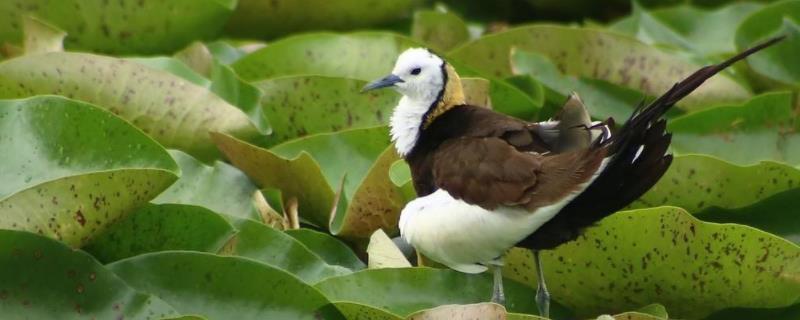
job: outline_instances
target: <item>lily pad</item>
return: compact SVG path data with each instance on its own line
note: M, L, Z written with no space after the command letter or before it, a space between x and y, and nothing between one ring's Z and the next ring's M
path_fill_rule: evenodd
M466 24L459 16L451 12L446 12L435 10L422 10L414 13L411 29L411 34L412 38L421 43L425 44L430 48L439 52L445 52L469 40L469 32Z
M546 318L535 315L528 314L514 313L508 313L506 319L509 320L546 320L550 318Z
M334 304L344 317L349 320L402 320L405 318L374 306L351 302L342 301L334 303Z
M232 216L260 221L260 217L254 206L252 196L257 189L247 176L236 168L223 162L215 161L213 166L207 166L187 154L177 150L169 150L170 154L177 162L181 169L181 178L151 201L157 204L165 204L169 203L201 206L216 212Z
M360 270L365 268L366 266L356 255L350 247L338 239L328 234L309 229L301 228L302 229L286 230L285 233L299 241L310 250L325 260L328 264L341 266L353 270Z
M634 207L654 207L664 205L672 205L679 206L691 212L698 212L710 207L718 207L732 209L740 208L757 203L771 196L800 187L800 170L782 163L766 161L750 166L742 167L715 158L702 155L686 155L675 157L670 168L654 187L634 203Z
M389 173L390 179L400 190L403 195L405 201L408 202L416 198L417 196L415 188L414 190L413 182L411 176L410 168L407 163L403 160L397 160L390 166Z
M121 0L117 1L91 0L14 0L0 2L0 16L4 16L4 22L0 24L0 42L9 41L16 44L23 38L20 28L22 17L30 15L35 16L66 31L68 35L65 42L66 48L121 54L148 54L173 51L182 48L194 40L213 37L219 33L236 5L236 0L200 0L150 1Z
M397 34L381 32L357 32L345 34L325 33L316 33L293 36L282 39L239 60L232 65L237 74L246 80L253 81L289 75L319 75L351 78L369 81L379 78L390 72L398 55L407 48L422 46L409 38Z
M23 19L23 26L24 34L23 49L25 54L52 52L58 52L63 51L63 40L66 35L64 31L43 21L30 16L25 16Z
M720 106L676 118L668 123L669 131L673 132L672 147L676 154L690 154L701 153L715 156L740 165L749 165L764 160L782 161L792 165L800 165L800 122L796 121L792 95L788 92L772 92L757 96L744 104Z
M0 145L0 149L8 151L0 154L0 162L5 166L0 175L0 220L0 228L27 230L58 239L72 246L81 246L114 222L153 198L177 179L178 167L161 146L138 130L109 112L85 103L54 96L44 96L21 100L0 100Z
M528 75L539 81L549 91L548 98L560 110L569 95L574 92L578 94L586 106L588 111L592 117L605 120L609 117L613 117L619 121L623 121L629 117L637 106L645 97L644 93L631 89L613 84L605 81L574 76L563 75L552 61L542 54L512 49L511 56L511 64L515 74Z
M307 221L318 226L327 226L335 198L335 193L324 177L320 166L306 151L292 159L286 159L270 151L237 139L229 135L218 133L211 133L219 148L231 162L235 166L244 172L260 187L267 188L279 189L285 199L296 198L299 203L299 210Z
M277 268L245 258L237 257L224 257L206 253L166 251L142 255L110 264L109 268L130 285L140 291L155 294L171 305L179 312L187 314L197 314L213 319L235 318L240 319L315 319L316 311L330 302L318 291L290 274Z
M771 48L766 49L762 52L747 59L749 65L758 75L796 87L800 85L800 67L794 57L800 56L800 1L792 0L786 0L773 3L750 15L741 23L736 31L736 46L741 49L756 41L762 40L771 36L784 35L788 36L782 43Z
M196 72L206 78L210 80L210 84L207 88L231 104L237 107L250 117L251 121L258 127L260 131L265 132L269 130L269 123L260 106L260 100L263 94L258 88L243 80L234 72L232 68L218 60L204 44L199 42L196 42L191 45L180 52L176 54L176 58L184 62Z
M656 208L621 212L604 219L597 227L589 228L583 236L552 251L542 251L542 258L548 286L555 300L584 315L591 315L633 309L655 302L664 305L673 318L701 318L715 311L732 307L785 307L800 301L800 282L796 282L800 269L800 247L785 240L750 227L733 224L718 224L699 221L682 209L673 207ZM515 249L506 258L506 276L527 283L535 283L536 276L531 264L533 260L529 250ZM586 274L597 275L593 277L573 276Z
M783 308L733 308L724 310L717 312L706 318L706 320L740 320L761 319L784 320L792 320L800 318L800 303L789 307Z
M156 205L151 204L134 212L112 226L105 232L99 236L85 249L100 261L106 263L123 259L145 253L169 250L185 250L209 252L217 252L228 240L235 233L235 229L222 217L218 214L205 208L191 205L168 204Z
M510 62L511 48L543 54L551 60L563 74L598 79L641 91L649 95L657 96L669 89L673 84L701 67L675 56L646 45L630 37L597 29L576 28L551 25L529 25L482 37L451 51L449 55L485 74L489 74L498 77L507 77L513 75ZM729 77L722 75L710 79L694 93L685 99L681 105L688 110L702 109L709 102L741 101L750 97L750 91Z
M90 318L105 319L151 319L155 317L168 317L178 315L170 306L156 297L136 291L86 253L72 249L59 242L32 233L10 230L0 230L0 308L0 312L5 315L36 319L82 319Z
M488 301L491 297L492 281L490 275L470 275L451 270L423 268L394 268L390 269L368 269L348 275L328 279L315 285L333 302L347 301L379 307L396 315L407 316L418 311L448 304L468 304ZM534 291L513 281L505 281L505 288L507 300L506 307L512 312L535 313ZM383 292L392 292L392 295L376 294L376 290Z
M490 105L476 104L480 106L490 106L493 110L525 120L535 120L544 102L544 92L540 84L537 82L528 83L521 87L514 83L508 82L506 80L481 73L454 59L447 58L448 62L452 64L462 78L465 88L469 88L469 79L474 77L489 80L489 96ZM467 100L468 103L480 101L479 100ZM466 96L470 96L467 92Z
M423 46L411 39L398 34L382 32L357 32L348 34L319 33L294 36L280 40L237 61L232 67L245 80L253 81L292 75L317 75L348 78L371 81L384 76L391 71L398 56L407 48ZM487 79L491 82L490 90L491 100L496 110L526 119L532 119L541 105L534 97L529 96L513 86L497 78L489 77L464 66L456 60L447 58L462 77L479 77Z
M92 103L109 110L138 127L165 146L183 150L203 160L212 159L219 154L209 136L208 131L226 132L244 139L255 139L260 133L244 113L206 89L166 72L149 68L139 64L120 59L82 53L60 53L26 55L0 63L0 98L16 98L42 94L58 94Z
M762 4L750 2L736 2L714 9L701 8L689 5L681 5L650 10L634 4L634 10L632 15L611 25L612 30L625 32L646 43L665 44L693 52L700 57L712 57L737 51L734 39L736 30L731 26L737 26L752 13L762 8Z
M307 221L322 227L329 226L332 233L344 237L366 239L375 229L382 228L396 232L399 212L405 202L400 192L388 178L389 167L398 157L389 145L386 126L349 130L328 134L318 134L290 141L268 150L255 147L223 135L215 136L221 148L234 165L243 170L263 188L275 188L281 190L285 199L296 198L299 202L299 211Z
M328 264L299 241L280 231L254 221L243 219L234 222L238 231L225 248L224 254L246 257L262 262L290 273L307 283L312 284L329 277L342 275L351 273L352 271L344 267Z
M339 206L331 220L330 229L335 235L347 238L364 239L370 236L375 230L382 229L393 235L399 233L398 224L400 212L406 203L406 198L402 190L393 184L389 177L389 171L393 163L400 158L393 146L388 146L379 155L369 168L365 175L360 180L357 172L349 171L343 184L345 195L352 194L352 196L346 199L348 205L344 211ZM356 189L351 192L347 187L348 179L356 179L360 182ZM356 174L348 174L352 172Z
M638 312L626 312L619 314L615 315L610 319L619 320L664 320L668 318L655 316L650 314Z
M356 0L329 2L324 0L315 0L300 2L289 0L239 0L238 5L226 28L227 33L236 37L253 38L274 38L288 34L314 30L350 30L385 24L399 20L405 15L410 15L412 9L423 2L419 0L382 1L367 4Z
M321 76L290 76L261 81L254 84L265 93L261 101L265 115L270 119L273 133L267 139L267 145L274 145L295 138L318 133L327 133L359 127L372 127L386 124L399 98L398 94L391 90L379 90L363 93L359 92L367 82L359 80Z
M269 123L262 111L259 103L262 93L258 88L240 79L230 67L222 64L212 57L205 57L208 70L202 70L201 61L185 61L178 58L162 57L152 57L148 58L127 58L126 60L147 66L153 69L162 70L184 79L196 85L207 89L246 114L262 134L270 131Z
M446 305L433 308L426 310L419 311L407 317L406 320L426 320L447 319L458 320L481 319L504 319L507 315L505 308L501 305L493 303L475 303L477 304L455 305Z
M389 146L389 135L386 126L369 128L348 130L330 134L320 134L297 139L274 147L270 151L285 159L294 159L306 152L319 163L326 181L332 190L342 190L334 213L333 202L329 203L330 209L323 213L330 221L330 228L333 234L344 236L367 238L379 227L383 226L396 231L397 217L403 204L399 194L388 179L388 168L397 157L396 153ZM385 176L381 178L380 171L386 172ZM333 216L327 217L330 212Z
M377 229L371 237L366 251L368 255L368 265L370 269L385 268L402 268L411 267L410 263L399 249L383 230Z

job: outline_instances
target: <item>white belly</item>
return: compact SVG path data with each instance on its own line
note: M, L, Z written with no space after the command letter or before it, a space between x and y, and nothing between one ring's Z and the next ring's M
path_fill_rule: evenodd
M407 204L401 213L399 226L403 238L425 256L459 271L469 273L478 273L486 270L485 264L502 256L509 249L554 217L573 197L553 205L540 208L533 212L517 208L501 207L492 211L455 199L447 192L440 189L430 195L416 199Z

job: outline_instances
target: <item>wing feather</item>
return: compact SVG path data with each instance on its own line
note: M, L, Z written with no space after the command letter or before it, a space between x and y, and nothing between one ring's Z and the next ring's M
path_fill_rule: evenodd
M492 210L500 206L520 206L532 211L539 207L552 204L573 193L579 192L599 168L601 163L607 152L606 147L590 148L559 154L543 154L521 151L507 141L499 137L461 137L446 141L435 151L432 167L434 183L437 187L445 190L457 199Z

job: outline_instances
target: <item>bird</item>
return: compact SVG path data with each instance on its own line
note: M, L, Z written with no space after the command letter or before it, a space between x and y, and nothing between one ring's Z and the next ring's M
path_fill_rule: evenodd
M440 56L426 48L409 48L400 54L390 74L367 84L361 92L390 87L402 95L389 120L391 139L397 152L408 164L417 198L409 202L401 211L399 222L401 237L426 257L463 273L481 273L491 268L494 280L491 301L504 305L505 299L502 284L502 257L512 246L532 249L537 276L536 302L540 315L549 317L550 294L547 289L539 253L575 239L587 228L631 203L651 188L669 168L673 158L668 152L672 135L666 131L665 113L709 78L736 62L782 40L783 36L773 38L744 51L721 63L703 67L677 83L659 97L648 103L641 102L626 121L615 131L615 120L592 121L584 104L576 94L571 94L556 116L546 121L529 122L496 112L486 107L467 104L459 76L453 66Z

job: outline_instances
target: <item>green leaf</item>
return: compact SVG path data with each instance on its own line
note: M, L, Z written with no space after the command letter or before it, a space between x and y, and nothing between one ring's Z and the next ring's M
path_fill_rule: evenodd
M559 109L567 99L572 92L578 93L592 117L599 119L606 119L610 117L623 121L629 117L637 106L644 98L644 94L638 91L613 84L605 81L579 77L563 75L552 61L542 54L511 49L511 62L514 73L532 76L552 92L548 97Z
M285 233L299 241L314 253L324 259L328 264L341 266L353 270L360 270L365 268L366 266L356 255L350 247L338 239L328 234L304 228L299 229L285 230Z
M196 41L180 51L174 54L174 58L182 62L196 73L205 77L209 77L211 73L212 65L215 59L216 59L209 49L204 43Z
M702 155L686 155L675 157L670 168L654 187L633 204L634 206L653 207L664 205L672 205L679 206L691 212L697 212L710 207L718 207L732 209L740 208L757 203L762 200L785 191L791 190L800 186L800 170L784 164L768 161L745 167L735 165L715 158Z
M321 293L285 271L245 258L235 257L224 257L205 253L191 252L171 252L167 251L142 255L113 263L108 266L114 272L137 290L154 294L160 297L181 313L202 315L211 319L315 319L315 311L329 303Z
M377 229L372 235L366 250L368 257L368 265L370 269L387 268L400 268L411 267L410 263L394 242L390 239L382 229Z
M284 159L294 159L304 152L310 154L322 167L323 174L330 186L337 186L345 179L343 191L345 195L355 195L356 190L360 185L377 158L389 146L389 136L387 128L382 126L370 128L349 130L328 134L320 134L297 139L276 146L269 150Z
M161 320L207 320L207 319L201 316L193 315L182 315L184 316L169 317L165 318L161 318Z
M320 134L297 139L274 147L270 151L285 159L293 159L306 152L319 163L328 184L335 191L341 183L341 193L335 213L330 219L330 230L337 235L359 238L368 238L378 227L385 226L388 230L397 231L397 218L404 202L399 192L388 179L388 168L397 158L396 152L389 146L387 127L372 127L374 128L357 129L328 134ZM334 212L331 209L324 213Z
M238 232L225 249L224 253L253 259L262 262L290 273L307 283L315 283L329 277L352 273L349 269L340 266L330 265L294 238L280 231L257 222L245 219L241 219L235 222Z
M331 219L330 229L333 234L347 238L364 239L370 236L375 230L382 229L390 234L395 235L399 232L398 223L400 212L407 201L404 192L390 181L389 172L392 164L399 158L393 146L387 146L371 165L356 189L350 193L347 188L347 182L351 179L358 179L357 175L348 172L344 182L344 195L353 194L347 198L347 208L343 211L340 205Z
M658 318L668 319L669 317L666 309L663 305L656 303L639 308L634 312L649 315Z
M505 308L501 305L494 303L475 303L477 304L453 305L445 305L425 310L422 310L408 316L406 319L411 320L431 320L444 319L459 320L482 319L504 319L507 315Z
M81 246L109 225L150 200L176 180L178 173L178 167L161 146L132 126L108 112L88 104L59 97L44 96L21 100L0 100L0 137L0 150L7 150L0 155L3 166L0 175L0 227L35 232L58 239L72 246Z
M195 43L175 55L177 58L189 65L192 69L210 80L210 87L206 87L231 104L237 107L250 117L251 121L263 132L270 131L269 123L260 106L260 100L263 94L257 87L243 80L234 72L232 68L215 58L206 46L199 42Z
M413 20L411 27L411 35L414 40L425 44L430 48L439 52L445 52L469 40L469 32L465 23L459 16L451 12L445 12L434 10L422 10L414 13Z
M56 52L63 51L63 40L66 35L64 31L43 21L31 16L26 16L22 18L23 22L24 39L23 44L25 54L52 52Z
M145 253L169 250L186 250L210 252L217 252L230 238L235 233L235 229L222 217L218 214L205 208L191 205L169 204L155 205L151 204L139 209L113 225L104 233L99 236L85 249L99 260L105 263L115 261Z
M138 292L87 254L79 250L74 250L59 242L27 232L8 230L0 230L0 309L0 313L13 318L42 319L85 319L89 318L106 319L150 319L178 315L171 307L156 297Z
M535 120L544 101L544 93L539 82L525 84L525 86L519 87L502 79L479 72L455 59L448 58L448 62L451 63L458 72L460 76L467 77L478 77L486 79L490 82L490 99L493 110L522 119L529 120Z
M550 318L544 318L539 316L527 314L515 313L508 313L507 316L507 320L545 320Z
M307 221L321 227L327 226L335 198L335 194L332 187L327 182L320 166L307 152L303 152L293 159L286 159L266 149L258 147L225 134L217 133L212 133L212 137L221 151L231 162L235 166L247 174L260 188L279 189L284 199L296 198L299 203L299 210Z
M714 9L707 9L684 5L649 10L635 4L633 15L625 19L631 21L619 21L610 27L614 31L628 31L638 39L646 43L653 43L666 44L690 51L702 57L711 57L737 51L734 41L735 29L749 14L763 7L761 4L749 2L737 2ZM632 24L632 30L623 30L628 22Z
M230 67L222 64L209 56L208 70L204 73L194 68L203 68L195 64L201 62L194 61L195 65L190 65L177 58L162 57L144 58L127 58L127 60L144 65L153 69L162 70L184 79L196 85L207 89L233 106L238 108L250 118L251 123L255 125L261 133L265 133L270 131L269 123L261 110L259 103L262 93L259 89L239 78Z
M715 311L731 307L756 307L771 308L787 306L800 301L800 247L780 238L750 227L733 224L718 224L699 221L680 208L661 207L657 208L620 212L602 220L598 226L587 229L583 236L552 251L543 251L542 256L547 284L555 300L585 316L619 310L633 309L655 302L663 304L674 318L701 318ZM533 258L528 250L515 249L506 258L506 276L527 283L535 282L535 272L529 266ZM592 277L579 276L587 274L596 275Z
M398 55L408 48L422 46L409 38L394 33L378 32L357 32L345 34L323 33L309 34L289 37L278 41L239 60L232 67L244 79L252 81L291 75L317 75L348 78L370 81L382 77L391 71ZM479 77L487 79L491 82L490 88L491 100L496 110L526 119L533 119L541 104L538 96L529 96L513 86L499 79L477 72L452 59L447 59L463 77Z
M209 136L208 131L226 132L244 139L254 139L259 133L246 115L206 89L188 82L167 72L152 69L139 64L119 59L82 53L49 53L36 55L27 55L0 63L0 98L17 98L40 94L58 94L92 103L109 110L139 127L167 147L181 149L203 160L213 159L218 153Z
M610 319L619 320L664 320L668 318L666 318L640 312L633 311L631 312L626 312L619 314L610 317ZM602 318L598 317L598 320Z
M68 35L64 44L68 49L86 50L119 54L148 54L174 51L183 47L195 39L209 38L218 34L235 7L236 0L197 0L149 1L121 0L114 1L94 0L64 0L60 1L40 0L14 0L0 2L0 16L4 17L4 23L0 24L0 43L7 41L18 44L22 37L21 23L23 16L35 16L66 31Z
M349 320L403 320L404 318L400 316L379 308L375 306L371 306L352 302L342 301L334 303L334 304L344 317Z
M771 92L757 96L744 104L720 106L679 117L669 122L669 130L673 132L672 147L677 154L687 154L700 153L712 155L740 165L754 164L762 160L771 160L784 162L794 165L800 164L800 135L796 134L800 127L797 123L791 93L785 92Z
M491 276L485 275L470 275L451 270L423 268L402 268L398 269L368 269L348 275L327 279L315 285L333 302L352 302L379 307L396 315L406 316L417 311L447 304L464 304L486 302L491 298L492 284ZM506 305L509 311L516 312L535 313L536 307L533 298L535 294L532 290L512 281L506 281L504 285L507 299ZM391 295L377 293L390 290Z
M800 304L796 304L792 306L784 308L733 308L717 312L706 318L706 320L741 320L760 319L783 320L792 320L800 318Z
M334 77L343 77L370 81L388 74L392 69L398 55L407 48L420 46L418 43L402 35L384 32L357 32L348 34L317 33L298 35L279 40L239 60L232 65L235 71L245 80L252 81L290 75L320 75Z
M299 202L299 211L307 221L321 227L328 226L333 234L355 239L367 239L375 229L382 228L396 233L398 215L405 201L399 189L391 183L388 173L390 166L398 157L389 144L386 126L348 130L335 133L312 135L280 144L269 150L259 148L223 135L215 135L218 145L235 166L243 170L262 188L273 188L281 190L285 199L296 198Z
M397 93L391 90L377 90L365 93L360 92L366 83L365 81L323 76L290 76L266 80L255 83L265 94L261 101L264 113L270 120L273 132L267 139L268 145L273 145L299 137L320 133L328 133L352 128L369 127L386 124L399 98Z
M423 2L418 0L381 1L367 4L356 0L331 2L323 0L315 0L300 2L289 0L239 0L235 13L231 18L226 30L232 36L248 38L274 38L304 31L319 30L345 30L360 29L377 25L381 25L399 20L404 16L410 15L411 9Z
M223 162L215 161L213 166L207 166L187 154L177 150L169 150L171 155L181 168L181 178L151 201L157 204L165 204L169 203L201 206L216 212L232 216L260 221L260 217L253 204L253 195L258 190L246 175L234 167Z
M757 42L772 36L787 35L786 39L781 43L747 59L749 66L760 76L797 87L800 83L800 65L796 63L795 57L800 56L800 1L794 0L786 0L773 3L750 15L739 25L735 36L737 48L741 50Z
M513 74L509 61L511 49L516 48L523 51L536 52L547 56L563 74L598 79L641 91L653 96L660 95L673 85L673 84L701 67L647 45L626 36L601 30L547 25L529 25L482 37L452 51L449 55L485 74L490 74L497 77L507 77ZM725 75L712 78L681 104L683 108L693 110L702 108L709 102L739 101L750 97L749 90Z
M205 46L208 50L210 54L220 61L222 63L226 65L230 65L239 59L247 54L247 53L225 41L213 41L215 42L206 43Z

